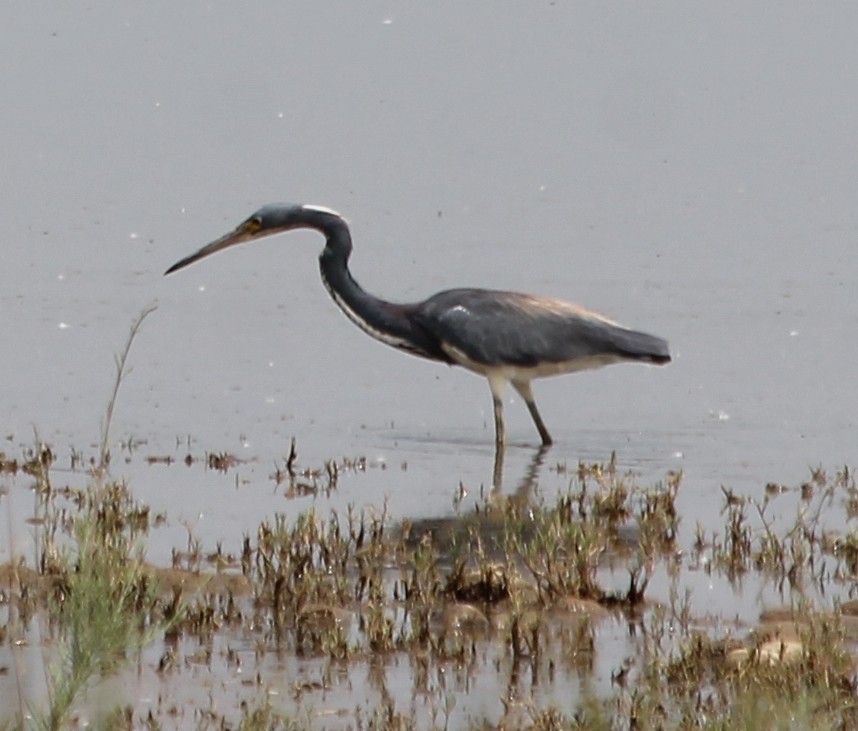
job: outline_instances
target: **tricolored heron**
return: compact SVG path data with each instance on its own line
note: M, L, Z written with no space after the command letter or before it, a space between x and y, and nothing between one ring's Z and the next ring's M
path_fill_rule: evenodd
M347 266L353 246L347 222L340 214L323 206L284 204L267 204L228 233L168 268L166 275L229 246L296 229L313 229L327 239L319 260L322 282L337 305L363 331L384 343L414 355L452 365L458 365L486 377L492 392L497 453L502 451L505 439L502 396L509 381L525 401L544 446L553 442L537 408L531 386L532 379L595 368L625 360L664 365L671 360L667 342L662 338L628 329L604 317L570 303L511 292L469 288L446 290L418 303L401 304L386 301L364 291L353 278Z

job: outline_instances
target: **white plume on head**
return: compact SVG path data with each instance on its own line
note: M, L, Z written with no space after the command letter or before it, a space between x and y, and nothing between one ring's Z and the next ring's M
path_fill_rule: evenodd
M323 213L327 213L338 217L343 218L342 214L330 208L325 206L309 204L305 204L300 207L304 209Z

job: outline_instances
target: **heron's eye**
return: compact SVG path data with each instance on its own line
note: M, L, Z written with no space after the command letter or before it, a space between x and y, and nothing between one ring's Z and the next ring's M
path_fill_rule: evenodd
M262 221L260 217L255 216L250 218L246 221L244 225L244 229L249 233L255 233L261 229L262 225Z

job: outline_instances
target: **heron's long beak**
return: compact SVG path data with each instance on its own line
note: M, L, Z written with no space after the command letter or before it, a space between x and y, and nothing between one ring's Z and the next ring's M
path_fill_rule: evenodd
M260 222L256 219L249 219L241 224L234 230L203 247L194 253L178 261L165 271L166 276L218 251L231 246L251 240L256 237L260 229Z

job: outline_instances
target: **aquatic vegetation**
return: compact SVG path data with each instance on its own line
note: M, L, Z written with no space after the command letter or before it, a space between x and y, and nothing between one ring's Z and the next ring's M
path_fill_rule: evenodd
M196 728L496 728L752 728L765 719L769 727L848 728L858 722L854 654L858 612L848 595L858 576L854 534L828 527L828 517L855 499L851 471L817 472L795 488L765 489L761 501L724 489L721 528L696 530L692 546L683 554L677 498L684 477L674 473L653 486L641 486L614 462L579 465L571 475L568 490L551 501L498 501L487 496L474 511L429 521L395 524L384 506L323 515L312 508L296 515L274 514L243 540L240 556L200 546L176 554L174 567L155 567L145 562L143 550L150 529L168 518L135 501L129 485L108 481L81 490L52 485L53 451L39 443L18 459L39 497L36 520L42 538L36 563L2 567L4 600L17 617L0 638L7 648L35 622L50 628L52 667L47 701L29 700L3 720L12 727L30 727L25 719L31 707L40 728L60 728L82 713L118 728L152 727L160 714L190 714ZM237 710L218 710L202 696L195 710L160 705L143 712L128 701L94 713L84 699L130 662L148 664L157 676L189 684L188 668L251 670ZM739 585L750 580L793 597L790 607L762 612L758 626L694 613L693 593L682 586L689 569ZM488 678L507 691L476 716L461 711L469 678ZM317 672L294 677L289 693L271 695L271 660L289 656ZM370 691L363 701L348 706L341 689L356 672ZM404 661L412 690L393 689L388 674ZM790 494L796 497L793 520L773 507ZM622 626L632 632L607 650L605 644ZM328 696L337 698L333 717L321 709ZM663 596L651 596L653 578L659 577ZM608 670L609 685L597 680Z

